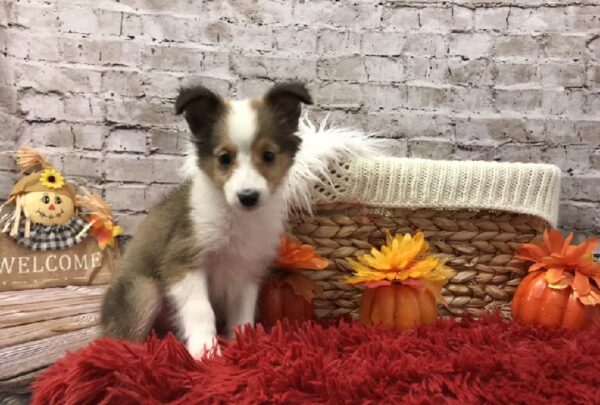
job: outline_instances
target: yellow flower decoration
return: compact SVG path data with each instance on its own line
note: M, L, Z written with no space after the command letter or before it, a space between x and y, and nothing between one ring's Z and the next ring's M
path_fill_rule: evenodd
M413 236L409 234L402 235L398 234L394 237L386 230L386 245L382 246L380 250L373 248L370 254L363 255L356 261L352 259L346 259L356 274L345 281L351 284L362 284L368 287L376 287L382 285L388 285L395 281L410 285L423 287L431 291L439 302L444 300L441 294L441 289L448 279L454 275L454 271L445 266L445 260L433 254L428 253L429 245L425 240L423 232L418 232Z
M52 189L60 189L64 186L65 182L63 176L56 170L52 168L47 168L40 174L40 182L46 187Z

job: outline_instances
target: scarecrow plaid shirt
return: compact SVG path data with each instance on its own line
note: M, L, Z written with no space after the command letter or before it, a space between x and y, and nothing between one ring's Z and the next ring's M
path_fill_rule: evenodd
M36 251L60 250L69 248L81 242L87 235L88 231L80 232L86 227L86 222L78 216L74 216L69 222L63 225L55 225L31 224L29 239L24 237L25 225L25 221L22 217L19 227L19 232L14 238L17 243L29 249Z

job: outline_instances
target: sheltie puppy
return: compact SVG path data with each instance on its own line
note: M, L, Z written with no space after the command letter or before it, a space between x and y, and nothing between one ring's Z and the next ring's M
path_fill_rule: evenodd
M214 346L218 332L230 337L237 325L254 324L256 303L260 282L273 260L284 229L286 205L281 187L302 141L297 135L302 103L312 104L311 96L302 84L293 82L275 85L260 99L227 101L203 86L182 89L177 97L175 109L177 114L183 114L191 131L191 148L186 161L187 179L164 200L152 208L129 244L103 302L101 320L104 335L136 341L145 341L158 315L168 307L176 331L194 357L199 357Z

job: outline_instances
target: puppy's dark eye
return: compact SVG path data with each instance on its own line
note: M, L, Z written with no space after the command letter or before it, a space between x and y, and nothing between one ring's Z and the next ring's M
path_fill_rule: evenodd
M275 155L273 152L269 151L264 151L266 152L263 152L262 158L265 163L272 163L275 159Z
M219 154L218 159L219 163L224 166L231 164L231 155L227 153L224 153L220 155Z
M48 204L50 203L50 199L49 196L45 195L41 199L44 204Z
M56 196L55 199L55 203L57 204L61 204L62 201L60 197L58 196Z

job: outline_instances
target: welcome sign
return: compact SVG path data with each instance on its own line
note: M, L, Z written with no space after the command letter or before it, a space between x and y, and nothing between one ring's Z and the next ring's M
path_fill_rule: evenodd
M67 249L46 251L32 251L14 242L12 238L4 234L0 234L0 291L31 289L36 288L59 287L70 285L90 285L107 283L115 269L116 261L120 254L117 248L107 248L101 251L95 238L89 236L80 243Z

